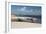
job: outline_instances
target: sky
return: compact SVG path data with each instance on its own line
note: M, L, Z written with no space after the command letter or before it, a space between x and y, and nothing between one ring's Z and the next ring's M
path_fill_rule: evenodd
M24 15L41 15L41 6L28 6L16 5L11 5L11 10L12 14L21 15L19 14Z

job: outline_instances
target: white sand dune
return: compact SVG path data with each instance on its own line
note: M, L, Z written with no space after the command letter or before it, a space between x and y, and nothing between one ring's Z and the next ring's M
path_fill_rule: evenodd
M12 18L12 21L20 19L24 21L29 21L30 23L33 19L33 23L34 22L40 23L40 19L35 18L33 17L34 18L30 17L18 17L12 16L11 20ZM32 19L32 20L31 21L31 19Z

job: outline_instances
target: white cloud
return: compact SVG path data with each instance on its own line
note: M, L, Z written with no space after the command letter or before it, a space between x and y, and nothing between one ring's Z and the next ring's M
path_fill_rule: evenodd
M26 7L24 7L20 9L22 10L20 11L25 11L26 9Z

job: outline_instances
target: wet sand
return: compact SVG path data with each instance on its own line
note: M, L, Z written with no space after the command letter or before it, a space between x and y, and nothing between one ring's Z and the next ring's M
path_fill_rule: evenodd
M37 23L33 23L25 22L12 22L12 28L32 28L37 27L41 27L41 24Z

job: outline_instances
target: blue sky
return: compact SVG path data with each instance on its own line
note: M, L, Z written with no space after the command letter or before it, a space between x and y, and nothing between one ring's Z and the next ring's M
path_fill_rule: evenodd
M11 5L11 10L12 14L15 14L19 15L17 14L26 15L41 15L41 7L39 6L27 6L15 5Z

